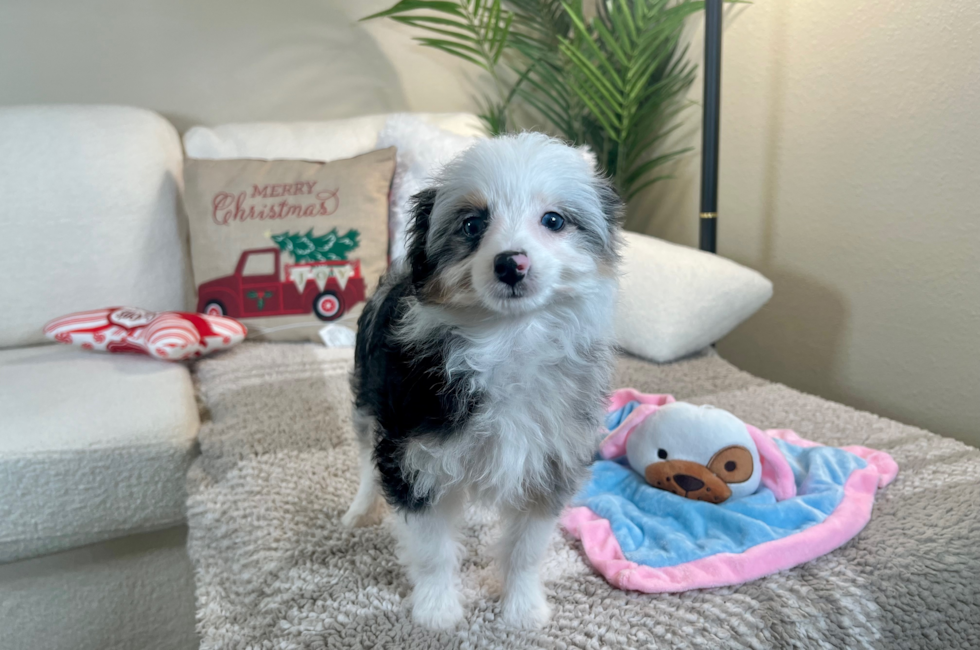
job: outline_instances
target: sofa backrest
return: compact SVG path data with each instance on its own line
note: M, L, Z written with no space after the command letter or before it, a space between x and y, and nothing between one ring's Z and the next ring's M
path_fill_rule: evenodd
M159 310L184 309L187 302L188 270L185 240L178 217L180 184L182 180L182 150L177 132L164 118L150 111L128 107L60 105L0 108L0 279L0 348L43 343L42 327L47 320L74 311L120 305Z

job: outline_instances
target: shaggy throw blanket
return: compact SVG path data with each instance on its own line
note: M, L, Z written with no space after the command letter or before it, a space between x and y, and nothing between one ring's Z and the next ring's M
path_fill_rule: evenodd
M712 403L762 427L791 427L806 438L832 445L858 444L888 451L903 469L894 483L880 493L868 528L840 549L788 571L734 587L651 595L614 589L587 564L576 541L557 531L543 571L553 610L551 624L538 631L517 631L499 622L499 582L491 558L497 532L494 517L481 509L470 510L464 530L466 555L461 568L466 620L453 632L435 633L413 626L408 612L409 585L395 558L393 540L385 525L349 530L338 524L357 486L357 453L350 424L348 380L351 352L308 345L247 344L198 363L196 374L206 420L200 434L201 453L188 478L189 551L196 568L198 619L203 648L678 648L865 647L980 648L980 451L960 443L757 379L710 355L662 366L623 357L614 383L647 392L666 392L693 403Z

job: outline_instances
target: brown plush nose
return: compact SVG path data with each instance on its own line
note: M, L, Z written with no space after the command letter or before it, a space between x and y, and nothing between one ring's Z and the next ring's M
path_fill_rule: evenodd
M498 280L512 287L522 280L523 280L529 270L530 264L529 258L523 253L519 251L505 251L495 256L494 263L494 273Z
M687 492L691 492L696 491L704 487L704 483L702 480L686 474L678 473L673 475L673 479L676 485Z

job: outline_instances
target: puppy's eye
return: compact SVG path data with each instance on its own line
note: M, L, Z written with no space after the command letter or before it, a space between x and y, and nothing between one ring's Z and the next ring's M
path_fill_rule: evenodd
M668 452L664 449L660 448L662 449L658 449L657 455L659 459L666 460L668 457Z
M486 224L484 219L480 217L469 217L462 223L462 231L464 235L471 238L479 236L485 228Z
M558 231L562 230L565 224L565 219L559 214L555 212L549 212L544 214L541 220L541 224L550 230L557 232Z

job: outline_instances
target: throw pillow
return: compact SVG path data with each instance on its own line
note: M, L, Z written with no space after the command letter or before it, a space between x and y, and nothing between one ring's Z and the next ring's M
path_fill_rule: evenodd
M377 148L397 147L397 161L390 199L389 212L390 252L392 261L401 258L405 252L406 226L411 213L410 208L410 198L425 188L447 163L478 140L475 136L458 134L438 127L413 114L397 114L388 118L384 127L378 135Z
M719 340L763 306L772 295L772 282L757 272L719 256L636 233L626 232L620 289L616 320L616 335L618 346L631 353L656 362L669 362L691 354Z
M388 198L395 161L394 147L331 163L284 160L187 160L185 167L185 203L190 225L192 266L198 293L198 312L236 317L248 324L250 337L280 341L315 340L324 321L355 322L367 297L372 293L387 265L388 235L387 218Z
M240 323L230 318L209 315L178 312L154 312L128 307L115 307L70 314L48 322L44 328L44 335L53 341L80 346L84 349L114 353L132 353L143 354L163 360L176 361L193 358L235 345L246 337L246 328Z
M213 159L298 159L312 161L331 161L356 156L375 149L397 146L397 166L393 182L390 209L390 258L395 259L403 254L407 199L424 187L426 178L436 172L457 153L474 142L477 137L485 137L485 130L477 116L466 113L395 113L318 122L252 123L229 124L213 127L195 126L182 137L187 157Z
M353 157L374 150L379 133L391 117L407 115L424 123L458 135L473 136L484 135L485 131L478 117L467 113L418 113L404 114L392 114L313 122L272 122L234 123L211 127L195 126L184 133L183 142L187 157L211 159L294 159L325 162Z

